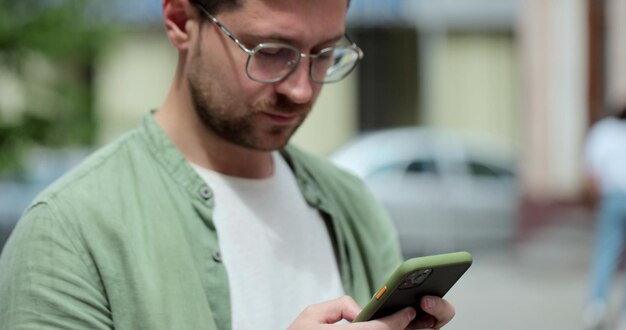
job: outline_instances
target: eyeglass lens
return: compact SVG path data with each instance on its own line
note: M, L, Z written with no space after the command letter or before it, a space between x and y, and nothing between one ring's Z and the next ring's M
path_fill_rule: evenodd
M312 77L315 81L326 82L334 82L340 80L350 73L357 63L359 59L359 53L352 48L344 47L339 47L337 48L328 49L328 54L323 53L318 57L318 61L314 61L312 67ZM317 76L314 74L320 74Z
M286 47L280 46L265 45L254 50L254 54L250 58L247 67L248 73L252 78L263 81L270 81L279 79L289 74L297 64L300 56L299 51Z
M253 54L249 59L247 65L247 71L250 77L258 81L271 82L280 80L292 72L300 60L300 52L294 48L287 47L283 45L263 44L253 50ZM327 48L311 59L310 73L312 80L321 83L338 81L347 75L355 66L359 58L359 54L354 49L347 47Z

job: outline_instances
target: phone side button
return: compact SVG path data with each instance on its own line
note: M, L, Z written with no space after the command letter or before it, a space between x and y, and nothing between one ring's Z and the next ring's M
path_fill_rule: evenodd
M379 291L375 296L375 297L377 300L381 298L387 290L387 288L385 285L384 287L379 290Z

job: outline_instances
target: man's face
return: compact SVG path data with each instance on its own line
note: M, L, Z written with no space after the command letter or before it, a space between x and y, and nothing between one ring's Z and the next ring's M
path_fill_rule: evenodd
M206 20L201 26L197 41L189 51L187 76L193 104L198 115L208 129L226 141L251 149L267 151L283 147L308 114L322 86L309 79L309 58L303 58L296 70L283 80L270 84L251 81L245 71L247 55L215 25ZM291 44L306 53L315 53L334 44L344 33L346 0L245 0L243 6L235 10L219 12L216 17L249 49L262 42L277 42Z

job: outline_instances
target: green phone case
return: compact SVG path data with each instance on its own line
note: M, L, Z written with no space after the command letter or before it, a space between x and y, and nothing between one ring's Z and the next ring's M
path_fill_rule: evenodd
M415 308L419 315L423 312L419 306L420 301L423 296L428 295L443 297L472 264L472 256L467 252L457 252L452 253L408 259L398 267L372 299L363 309L353 322L361 322L386 316L406 307L411 306Z

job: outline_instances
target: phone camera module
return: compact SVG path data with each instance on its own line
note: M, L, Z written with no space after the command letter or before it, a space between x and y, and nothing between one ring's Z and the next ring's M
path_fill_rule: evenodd
M432 269L422 269L413 272L409 274L399 286L399 289L406 289L415 287L420 285L429 277L432 272Z

